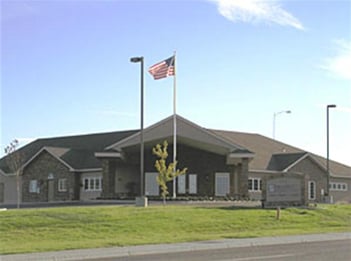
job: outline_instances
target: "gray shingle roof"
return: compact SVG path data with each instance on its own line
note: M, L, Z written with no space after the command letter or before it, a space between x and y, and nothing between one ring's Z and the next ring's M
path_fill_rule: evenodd
M61 137L51 138L39 139L17 150L23 155L23 164L29 160L45 146L51 153L65 162L75 170L100 168L101 164L99 160L95 158L94 153L104 151L105 148L138 132L138 130L132 130L128 131L120 131L114 132ZM255 156L248 167L252 170L281 170L290 165L306 153L306 151L283 143L258 134L254 134L238 132L218 130L207 130L217 135L254 153ZM339 163L331 160L330 165L331 174L339 176L351 177L351 167ZM309 153L321 166L326 166L326 161L324 157ZM5 157L0 160L0 167L3 171L8 172L6 161Z
M246 148L255 153L255 157L250 163L249 169L254 170L267 170L274 167L270 164L270 162L273 154L296 154L297 158L299 153L303 154L307 152L301 149L258 134L244 133L240 132L217 130L211 130L215 133L222 136L227 139ZM330 169L331 175L349 177L351 177L351 167L332 160L330 160ZM326 168L326 160L324 157L311 153L309 153L313 159L317 161L322 167ZM285 165L288 163L281 163L280 164ZM279 166L278 169L283 167ZM292 160L291 158L288 160Z
M283 154L276 154L272 155L271 159L267 167L267 170L283 171L284 170L290 166L295 162L300 159L305 155L308 153L285 153Z
M227 139L242 146L255 153L255 157L250 163L250 169L257 170L266 170L273 153L274 154L283 153L296 153L305 152L302 150L294 147L271 139L261 135L257 134L246 133L229 131L217 130L211 130L218 135L222 136Z
M117 141L125 138L137 132L137 130L133 130L129 131L120 131L114 132L93 134L70 136L38 139L19 149L18 151L21 155L23 165L44 147L57 157L59 157L74 169L81 169L100 168L101 164L98 159L95 158L94 153L97 152L102 151L109 145ZM6 161L6 156L0 160L0 168L7 173L9 170Z

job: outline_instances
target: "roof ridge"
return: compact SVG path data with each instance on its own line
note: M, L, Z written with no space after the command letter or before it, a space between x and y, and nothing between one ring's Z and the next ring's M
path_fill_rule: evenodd
M32 142L40 141L57 139L64 138L72 138L85 137L99 135L115 134L119 133L123 133L141 131L138 129L131 129L129 130L109 131L103 132L88 133L80 134L74 134L62 136L48 137L37 138L37 139Z

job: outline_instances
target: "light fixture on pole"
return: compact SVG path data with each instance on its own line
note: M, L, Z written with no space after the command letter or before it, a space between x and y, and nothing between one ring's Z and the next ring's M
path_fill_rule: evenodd
M275 139L275 135L276 121L276 116L280 114L285 113L289 114L292 112L289 110L283 110L285 111L280 111L273 114L273 139Z
M327 157L326 161L327 171L327 187L326 189L327 193L326 193L329 198L330 198L329 192L330 188L329 189L330 183L330 178L329 161L329 109L332 108L336 108L336 105L334 104L328 104L326 108L326 114L327 120L326 118L327 124Z
M147 200L144 196L144 139L143 135L144 115L144 57L143 56L139 57L133 57L129 60L133 63L140 63L141 67L140 86L141 84L141 93L140 98L141 96L140 107L140 197L141 198L137 199L136 205L139 206L147 206Z

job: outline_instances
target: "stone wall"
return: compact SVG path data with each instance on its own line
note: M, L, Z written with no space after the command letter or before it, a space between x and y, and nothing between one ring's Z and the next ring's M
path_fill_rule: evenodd
M116 165L117 163L115 159L101 159L102 163L102 171L103 183L101 197L107 199L113 198L116 196L115 193L115 175Z
M333 202L336 203L341 202L346 203L351 203L351 178L333 177L331 177L330 182L332 183L336 183L337 186L339 184L346 185L346 190L335 189L331 188L330 190L330 194L333 198Z
M327 182L326 171L322 168L313 160L309 157L307 157L304 159L289 170L289 171L293 172L302 173L307 176L307 181L314 181L316 184L316 199L314 200L310 200L311 203L318 202L324 202L324 195L322 195L323 190L325 193L327 189ZM306 188L306 193L308 193L308 188Z
M243 160L242 158L242 163L239 164L240 169L239 172L239 180L238 185L239 183L239 194L241 198L248 198L249 194L248 193L248 159L244 158Z
M0 205L3 204L16 204L17 202L17 179L16 175L12 174L8 175L4 175L0 172ZM22 182L21 181L22 177L20 175L19 179L19 183L21 187ZM21 195L20 198L21 200Z
M45 150L39 154L24 170L22 178L22 202L48 202L48 179L50 172L52 175L52 179L54 191L53 192L53 201L61 201L72 200L76 199L75 196L76 183L75 174L69 171L68 167L66 166ZM58 191L58 179L67 179L67 191L63 192ZM39 189L38 192L29 192L29 185L31 180L37 180Z

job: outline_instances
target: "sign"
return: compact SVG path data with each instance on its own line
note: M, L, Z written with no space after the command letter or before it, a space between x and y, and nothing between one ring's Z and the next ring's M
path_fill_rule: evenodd
M267 180L266 189L266 201L269 202L284 202L301 201L302 197L301 192L301 179L296 178L284 177L280 177L282 178L278 178Z

